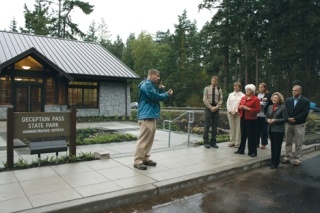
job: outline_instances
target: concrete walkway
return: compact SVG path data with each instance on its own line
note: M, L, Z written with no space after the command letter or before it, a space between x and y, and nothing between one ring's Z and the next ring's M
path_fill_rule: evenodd
M152 195L164 193L234 174L263 166L265 166L270 156L270 146L265 150L258 149L258 157L252 158L247 155L234 155L235 148L229 148L227 143L219 143L219 149L206 149L202 146L198 147L187 146L187 134L171 133L171 148L168 148L168 132L161 130L157 130L155 142L152 151L152 159L158 163L156 167L150 167L146 170L142 171L133 168L133 155L135 142L125 142L99 145L77 146L77 153L84 152L110 153L110 159L99 160L52 166L47 166L29 169L0 172L0 212L46 212L50 211L79 212L91 212L112 207L130 202L137 201ZM76 128L102 128L132 134L138 136L139 132L138 124L129 122L102 122L100 123L78 123ZM0 162L6 162L5 122L0 122L0 158ZM29 148L15 148L15 163L20 158L30 161L35 160L37 156L29 156ZM304 152L319 150L319 145L304 146ZM197 135L191 135L191 142L203 140ZM282 168L290 165L281 165L278 169ZM47 155L42 155L43 159Z

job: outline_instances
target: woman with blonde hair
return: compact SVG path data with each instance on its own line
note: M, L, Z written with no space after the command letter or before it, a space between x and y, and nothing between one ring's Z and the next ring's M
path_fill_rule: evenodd
M268 129L269 136L271 143L271 164L270 162L271 169L273 169L277 168L280 162L280 158L283 139L284 139L285 131L285 124L288 120L288 116L286 108L284 104L284 100L282 94L278 92L274 92L271 99L273 103L274 104L269 106L266 112L266 116L265 121L266 121L268 125L267 129Z
M246 95L243 94L241 90L241 83L237 82L236 81L233 85L234 90L233 92L229 94L227 101L226 107L227 107L229 125L230 129L230 142L228 146L230 147L234 147L238 148L240 144L240 139L241 135L240 128L240 118L238 110L238 108L241 98Z

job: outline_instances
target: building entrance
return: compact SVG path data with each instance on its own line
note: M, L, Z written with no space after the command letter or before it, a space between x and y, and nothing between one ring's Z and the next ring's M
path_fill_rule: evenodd
M43 100L42 91L43 89L41 85L36 85L20 84L15 87L15 111L18 112L39 112L43 111Z

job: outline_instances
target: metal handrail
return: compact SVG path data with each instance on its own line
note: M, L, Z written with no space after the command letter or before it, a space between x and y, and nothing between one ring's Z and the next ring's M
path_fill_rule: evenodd
M171 139L171 124L176 121L183 116L187 114L188 114L188 145L189 147L190 139L190 124L194 122L194 112L192 111L187 111L185 112L176 118L172 120L164 120L163 123L163 130L169 131L168 142L168 147L170 147ZM170 128L166 129L166 123L168 123L169 127Z

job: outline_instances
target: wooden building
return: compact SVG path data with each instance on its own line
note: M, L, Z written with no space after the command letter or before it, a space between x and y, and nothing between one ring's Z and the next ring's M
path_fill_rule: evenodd
M70 40L1 31L0 32L0 119L6 119L6 110L11 107L17 112L50 112L65 111L71 106L77 106L77 117L90 116L125 116L130 115L130 89L129 82L133 79L137 79L140 77L107 50L99 44L95 43Z

